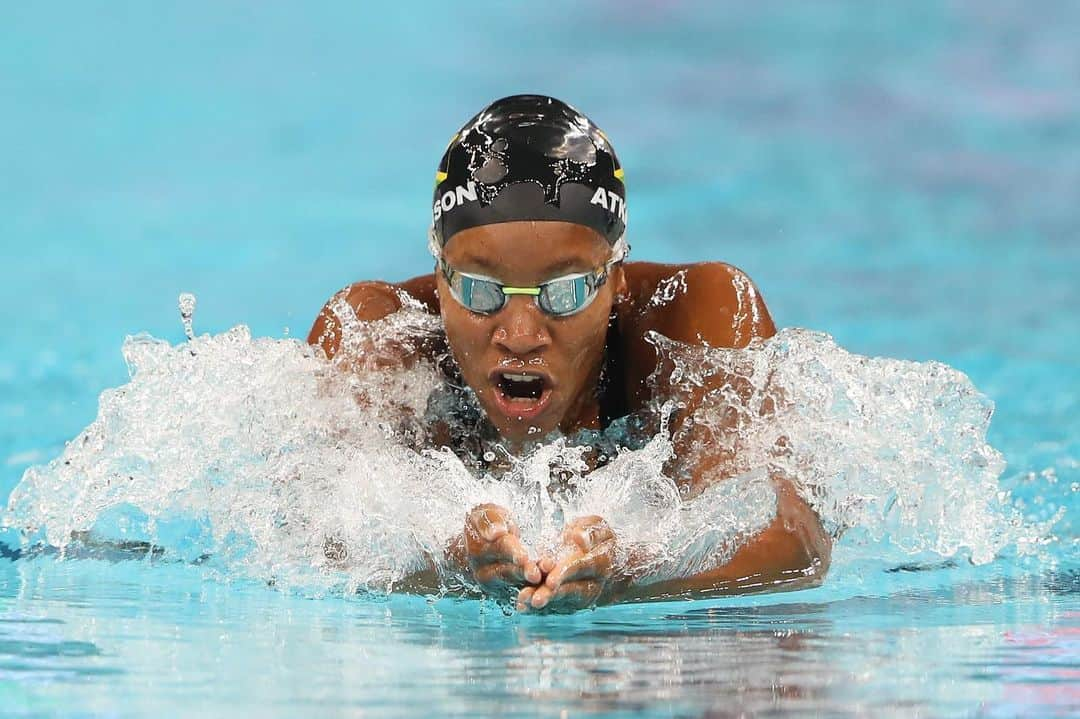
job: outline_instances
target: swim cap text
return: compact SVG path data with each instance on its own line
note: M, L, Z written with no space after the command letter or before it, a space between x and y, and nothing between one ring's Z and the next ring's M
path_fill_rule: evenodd
M447 212L458 206L463 204L467 201L477 201L477 194L475 182L470 180L465 187L459 185L441 195L435 202L433 206L433 212L434 220L439 221L443 212Z
M624 224L626 223L626 207L624 199L614 192L608 191L602 187L598 187L590 200L590 204L599 205L613 214L617 215Z

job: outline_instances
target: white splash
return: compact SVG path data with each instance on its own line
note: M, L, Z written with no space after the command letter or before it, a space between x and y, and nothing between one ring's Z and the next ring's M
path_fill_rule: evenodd
M369 357L439 339L439 320L410 306L380 322L342 327L344 350L330 363L317 350L295 340L253 339L245 327L175 345L144 335L128 338L122 350L132 378L128 384L101 393L98 417L50 464L29 469L11 496L3 524L23 530L26 540L65 548L88 532L103 539L148 541L181 559L205 561L230 575L262 578L308 590L388 591L404 577L440 558L470 508L487 501L507 506L534 552L552 545L566 519L591 513L606 517L624 547L644 546L656 560L646 571L653 580L714 568L732 554L740 540L766 526L776 510L770 475L793 477L829 528L851 541L887 544L905 553L968 554L974 562L987 562L1007 545L1030 546L1049 529L1024 526L998 484L1003 459L984 441L992 406L962 374L943 365L858 357L839 348L825 335L791 329L745 350L704 350L653 337L664 359L653 381L679 399L693 386L708 387L707 399L672 438L662 429L638 450L615 449L608 465L588 474L583 448L561 438L513 461L501 477L475 474L448 448L417 452L409 446L424 443L429 398L442 381L434 366L424 360L405 370L389 371L348 351L359 348ZM683 496L665 470L677 448L691 458L705 446L727 453L726 479L694 497Z
M185 334L188 340L194 339L193 320L194 313L196 306L196 298L194 294L188 293L181 293L178 299L178 305Z
M961 372L938 362L923 363L861 356L846 352L825 334L789 328L767 341L757 341L745 350L705 349L680 344L654 334L651 338L663 358L656 377L672 397L687 397L693 388L706 388L706 398L673 439L688 452L706 451L727 457L724 468L729 475L767 466L771 475L791 478L834 534L845 534L848 542L875 542L907 556L928 553L949 557L965 551L976 564L987 562L1009 545L1028 552L1045 539L1057 517L1040 525L1027 525L998 482L1006 462L985 440L994 405Z

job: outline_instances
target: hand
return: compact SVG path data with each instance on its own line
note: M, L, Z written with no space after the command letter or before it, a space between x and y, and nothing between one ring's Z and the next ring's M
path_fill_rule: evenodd
M510 519L508 510L495 504L482 504L470 511L466 518L464 537L467 564L476 580L487 593L504 594L509 587L519 588L527 584L536 585L541 582L542 576L537 563L530 558L522 542L517 528Z
M520 612L546 609L555 612L569 612L595 605L600 600L606 597L614 582L615 546L615 535L606 522L598 516L587 516L575 520L565 528L557 550L542 557L538 567L546 576L540 587L526 586L518 593L517 608Z

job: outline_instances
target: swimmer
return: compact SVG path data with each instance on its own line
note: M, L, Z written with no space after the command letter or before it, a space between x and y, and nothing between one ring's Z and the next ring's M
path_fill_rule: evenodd
M455 133L437 168L429 246L436 260L434 272L395 284L377 281L356 282L344 292L348 304L361 322L377 321L395 312L410 298L441 318L447 346L412 349L433 359L449 350L446 372L470 388L483 412L483 422L510 452L520 453L549 437L602 429L616 419L657 406L659 388L646 381L659 363L657 353L645 336L652 331L691 345L738 348L777 331L761 296L744 272L721 262L675 265L627 261L625 176L607 136L579 111L549 96L521 95L497 100ZM469 511L461 533L447 549L447 558L492 596L510 597L522 612L565 612L607 603L815 586L822 581L830 563L831 537L788 479L775 477L778 505L773 523L743 544L725 565L694 575L645 584L637 582L635 559L618 550L619 537L601 516L576 517L567 522L556 550L530 557L507 508L490 503ZM694 432L682 432L670 473L687 497L723 476L730 459L690 445ZM308 339L332 358L340 349L342 322L330 302L317 317ZM437 577L417 575L409 580L412 587L438 586ZM404 350L392 362L413 363L417 357ZM703 398L704 391L685 399L691 409ZM672 417L676 433L689 411ZM461 456L472 451L463 445L450 447Z

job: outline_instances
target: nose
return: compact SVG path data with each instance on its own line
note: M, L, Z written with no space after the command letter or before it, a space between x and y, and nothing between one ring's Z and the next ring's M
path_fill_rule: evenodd
M492 343L509 353L520 356L539 351L551 344L551 337L547 330L544 318L531 297L511 297L504 308L497 314L498 324L492 334Z

